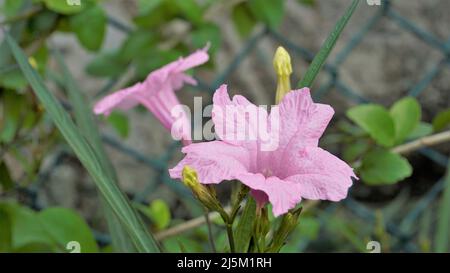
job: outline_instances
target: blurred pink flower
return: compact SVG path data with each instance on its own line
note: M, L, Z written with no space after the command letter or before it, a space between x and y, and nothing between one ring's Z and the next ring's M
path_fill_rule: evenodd
M185 145L192 143L190 133L190 120L184 112L183 117L173 117L171 111L175 106L180 105L179 101L175 95L175 91L181 89L185 83L196 85L197 83L195 79L185 73L186 70L200 65L208 61L209 57L207 53L208 46L203 49L197 51L185 58L180 57L179 59L160 68L150 73L144 81L127 88L118 91L105 97L95 104L94 109L94 114L103 114L107 116L115 109L127 110L139 104L141 104L151 111L166 129L170 131L175 119L184 120L183 126L189 130L182 130L183 128L176 132L172 132L176 138L181 139Z
M303 199L339 201L346 198L348 190L352 183L352 177L357 178L350 166L330 153L318 147L318 142L334 113L333 109L328 105L314 103L311 98L309 88L292 91L285 96L279 106L279 134L278 147L272 151L261 151L261 139L252 140L228 141L227 135L220 131L216 132L221 140L192 144L183 148L182 152L187 155L174 168L169 170L171 178L181 178L181 173L184 166L188 165L197 171L201 183L208 184L216 184L226 180L238 180L248 186L260 206L269 201L273 206L273 215L278 216L295 207ZM237 121L224 120L222 115L215 113L222 113L225 107L233 106L239 109L238 115L245 115L245 107L259 108L251 103L244 97L237 95L231 101L224 84L214 93L213 120L216 127L227 127L223 124ZM244 117L246 124L243 128L256 128L255 121ZM273 113L273 107L269 116L266 111L264 116L269 127L272 121L270 117Z

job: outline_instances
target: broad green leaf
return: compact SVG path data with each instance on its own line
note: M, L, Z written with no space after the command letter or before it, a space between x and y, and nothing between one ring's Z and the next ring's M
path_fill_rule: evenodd
M20 13L22 6L23 8L24 2L27 0L5 0L1 9L2 14L6 16L7 18L12 17Z
M10 175L10 173L8 167L5 162L4 162L0 160L0 189L4 190L2 191L7 191L13 188L14 187L14 183Z
M111 176L99 160L96 152L75 125L66 111L54 96L47 89L38 73L29 64L26 57L23 52L12 37L7 33L5 33L6 39L15 58L25 76L26 76L36 95L45 108L50 117L51 117L65 139L72 148L80 161L92 177L103 197L119 219L123 225L127 226L127 231L137 249L143 252L159 252L158 247L156 243L134 211L124 193L119 189L118 185L111 180Z
M20 71L16 70L13 70L0 74L0 86L4 87L8 89L16 90L18 93L22 93L28 84L25 78Z
M389 113L386 109L379 105L371 104L357 106L352 108L347 111L347 116L354 122L363 129L379 144L386 147L389 147L393 145L395 140L395 127L394 122Z
M37 244L46 245L50 247L52 246L52 242L45 230L42 226L35 212L30 209L26 208L14 203L2 203L0 206L0 211L8 215L11 227L11 246L13 250L23 247L30 244Z
M281 23L283 18L284 10L284 0L273 0L269 1L263 0L249 0L248 2L249 8L254 16L263 22L268 26L273 29L278 28Z
M161 230L165 228L170 224L171 218L170 208L168 206L164 201L160 199L155 199L157 200L152 201L150 205L149 206L137 205L140 211L144 213L155 225L157 229Z
M94 237L89 227L83 219L76 213L70 209L62 208L49 208L37 214L38 218L45 231L54 242L62 249L66 249L67 244L72 241L78 242L80 244L82 253L87 253L98 252L98 247Z
M117 77L121 75L125 71L127 67L127 63L122 60L119 55L115 52L104 52L106 53L101 53L97 55L94 59L89 62L86 68L87 73L93 76L102 77Z
M186 18L189 22L199 25L203 22L203 12L196 0L174 0L173 3L181 12Z
M254 199L250 197L251 198L247 198L247 202L241 216L236 229L235 234L235 247L237 253L247 253L248 251L250 241L252 237L254 223L256 215L256 203Z
M139 55L139 58L136 58L133 63L136 67L136 74L138 78L145 78L152 71L166 64L175 60L180 57L181 53L177 51L173 50L166 50L162 51L157 49L153 49Z
M78 1L74 0L42 0L45 4L47 8L55 12L67 15L74 14L75 14L83 10L87 5L88 1L82 0ZM79 5L76 3L80 3Z
M303 79L299 82L298 86L301 88L306 87L311 87L312 84L320 70L323 65L334 47L339 37L356 9L356 8L360 1L358 0L353 0L351 5L348 8L343 16L339 20L336 24L335 27L326 40L314 58L311 64L308 68Z
M137 30L129 35L127 39L122 46L119 53L120 57L123 61L130 61L134 59L140 59L147 52L153 49L155 45L156 40L156 36L152 33L146 30Z
M396 143L400 143L405 140L408 135L417 127L421 119L421 108L419 104L415 98L411 97L407 97L398 101L391 107L390 112L392 118L394 122L395 128L395 135Z
M217 26L213 24L207 24L203 25L199 28L193 31L192 32L191 34L193 46L197 48L202 48L206 46L209 41L210 44L210 50L211 54L214 54L220 46L222 39L221 40L221 35L220 28Z
M163 229L167 227L170 224L171 216L170 210L168 206L163 200L158 199L153 201L152 202L149 207L149 212L154 222L159 229Z
M359 157L366 151L368 150L369 146L369 145L368 141L364 139L360 139L346 146L343 152L343 159L347 162L352 162L356 160Z
M450 125L450 109L447 110L442 112L441 112L434 118L432 123L433 125L434 131L437 132L442 131Z
M408 177L412 174L412 168L408 161L403 157L399 155L386 150L379 149L371 152L366 155L362 160L362 165L358 170L360 174L362 179L366 184L371 185L384 185L393 184L402 180Z
M107 120L109 124L111 124L118 134L123 138L127 138L129 131L129 126L128 117L125 115L121 113L117 112L113 112L108 116Z
M232 12L232 19L234 26L238 32L241 36L242 37L247 37L252 31L256 23L256 21L254 17L245 3L241 3L233 7Z
M105 12L100 6L96 5L88 8L70 18L70 26L76 35L80 43L87 49L92 51L96 51L100 49L103 43L106 31L107 23L107 17Z
M413 131L409 134L407 138L408 140L412 140L424 137L429 135L433 133L433 127L431 124L424 122L419 122L419 123Z

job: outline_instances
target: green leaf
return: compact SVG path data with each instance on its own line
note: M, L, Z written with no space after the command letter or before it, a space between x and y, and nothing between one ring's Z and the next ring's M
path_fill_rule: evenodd
M354 12L356 8L360 1L358 0L353 0L352 4L348 8L343 16L339 20L335 26L334 30L330 34L324 43L308 68L302 80L298 84L299 88L307 87L311 87L312 84L320 70L323 65L334 47L338 39Z
M220 46L222 39L221 40L221 35L220 28L217 26L213 24L206 24L204 25L203 25L199 28L193 31L192 32L191 34L193 46L197 48L202 48L207 45L208 42L210 42L210 50L211 54L213 54L217 51Z
M393 184L406 178L412 175L412 168L408 161L403 157L399 155L386 150L379 149L369 153L363 158L361 167L358 170L360 173L362 179L366 184L371 185L382 185Z
M152 220L158 230L161 230L165 228L170 224L171 218L170 208L168 206L164 201L160 199L155 199L157 200L152 201L150 205L149 206L137 205L137 206L141 212L142 211L148 218Z
M80 0L80 5L76 5L76 4L71 5L70 3L74 3L77 1L69 0L42 0L45 4L47 8L53 11L58 13L67 15L74 14L81 12L87 6L86 1L82 0Z
M0 162L0 185L3 190L3 191L7 191L13 188L14 187L14 183L10 175L10 173L8 167L5 162L1 161Z
M8 215L10 223L11 241L11 246L13 250L19 248L23 247L30 244L40 244L50 246L52 245L51 239L48 236L41 224L35 212L30 209L26 208L14 203L2 203L0 206L0 211L7 215Z
M0 86L4 87L8 89L16 90L18 93L22 93L28 84L25 78L21 72L17 70L11 70L0 74Z
M396 143L400 143L405 140L408 135L417 127L421 119L421 108L419 104L415 98L411 97L407 97L398 101L391 107L390 112L392 118L394 122L395 128L395 135Z
M122 46L119 53L120 57L123 61L130 61L134 59L140 59L147 52L154 48L156 40L156 36L152 33L146 30L140 29L130 34L125 42Z
M424 137L429 135L432 134L433 130L433 126L431 124L424 122L419 122L419 123L413 131L408 135L407 140L412 140Z
M106 31L107 21L107 17L105 12L100 6L96 5L88 8L81 12L71 17L69 23L71 28L76 35L80 43L87 49L92 51L96 51L100 49L103 43Z
M56 244L62 249L66 249L67 244L72 241L78 242L80 244L82 253L87 253L98 252L98 247L94 237L89 227L83 219L76 213L70 209L62 208L49 208L39 213L38 216L40 222L45 230Z
M2 95L3 107L4 107L3 112L2 123L0 129L0 143L9 143L13 140L16 135L20 125L23 111L25 104L25 100L24 96L20 95L13 91L5 90Z
M0 207L0 253L6 253L11 252L12 246L12 238L11 223L9 215Z
M58 101L47 89L38 73L29 64L26 57L23 52L12 37L7 33L5 33L6 40L16 60L31 86L36 95L45 108L50 117L51 117L65 139L72 148L80 161L92 177L103 197L119 219L122 224L127 227L127 232L130 236L132 241L138 250L144 252L159 252L157 244L149 233L131 206L127 198L115 182L111 180L111 176L99 160L96 152L72 121L69 115Z
M256 203L254 198L249 197L251 198L247 198L247 202L241 216L236 229L235 233L236 253L247 253L252 236L253 230L253 226L256 216Z
M177 59L181 55L180 52L173 50L166 50L162 51L162 50L153 49L149 50L135 59L133 63L136 67L136 73L137 77L142 78L146 78L149 73L154 70L164 65Z
M138 0L138 6L139 14L147 14L149 13L160 5L163 1L164 0Z
M129 130L129 126L128 117L125 115L121 113L117 112L114 112L109 115L107 119L108 123L110 123L116 131L122 138L126 138L128 136Z
M241 36L242 37L247 37L252 31L256 23L255 19L248 7L244 2L233 7L232 12L232 19L234 26L238 32Z
M203 23L203 12L201 8L198 4L196 0L176 0L172 2L181 12L188 20L188 21L198 25L202 23Z
M12 17L20 13L22 7L23 7L25 0L5 0L1 9L1 12L8 18Z
M101 53L97 55L94 59L90 61L86 68L87 73L93 76L102 77L117 77L121 75L127 68L127 63L122 60L117 52L104 52L106 53Z
M347 116L354 122L363 129L379 144L386 147L389 147L393 145L395 140L395 127L394 122L389 113L386 109L379 105L371 104L357 106L352 108L347 111Z
M433 126L435 132L439 132L442 131L450 125L450 109L449 109L439 113L433 120L432 122Z
M250 0L248 2L249 8L255 17L265 23L269 27L273 29L278 28L282 21L284 12L284 0L269 0L271 1L263 0Z
M369 144L367 140L363 139L360 139L346 146L343 152L343 159L347 162L352 162L356 160L359 157L366 151L368 150L369 146Z
M447 168L447 172L445 178L445 188L444 193L442 197L440 206L438 214L438 218L437 231L435 237L435 245L434 247L435 251L441 253L448 252L450 235L449 236L450 228L450 162Z
M55 55L59 65L63 73L63 82L69 95L69 99L73 106L75 114L75 118L77 123L91 145L95 150L103 167L107 170L107 173L112 181L117 185L117 177L114 169L104 150L102 141L95 122L91 108L84 97L82 93L64 62L62 57L57 50ZM105 198L101 198L102 205L110 232L112 239L112 243L115 249L120 252L128 252L126 253L136 252L136 248L133 244L131 238L127 232L126 226L122 223L120 221L106 201Z

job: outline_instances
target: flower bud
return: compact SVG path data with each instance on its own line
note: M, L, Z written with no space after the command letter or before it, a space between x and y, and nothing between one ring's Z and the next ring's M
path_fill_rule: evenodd
M279 104L284 96L286 94L291 91L290 76L292 74L292 70L291 59L289 53L281 46L277 48L273 61L273 65L277 76L277 83L276 100L276 104Z
M278 252L285 243L285 242L288 237L296 227L298 223L299 217L302 209L301 208L294 211L286 213L283 217L279 227L275 233L274 234L273 240L270 249L271 252Z
M202 185L199 181L196 171L188 166L184 166L182 173L182 180L185 185L190 188L193 193L198 200L207 208L213 211L223 212L223 208L217 198L215 192L206 186Z

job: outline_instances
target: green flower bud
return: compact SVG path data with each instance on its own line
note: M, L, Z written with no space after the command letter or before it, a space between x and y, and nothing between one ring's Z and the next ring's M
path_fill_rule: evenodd
M182 180L185 185L190 188L194 195L204 206L210 210L219 212L222 214L224 211L221 205L216 196L214 189L201 184L198 179L196 171L188 166L184 166L182 173Z

